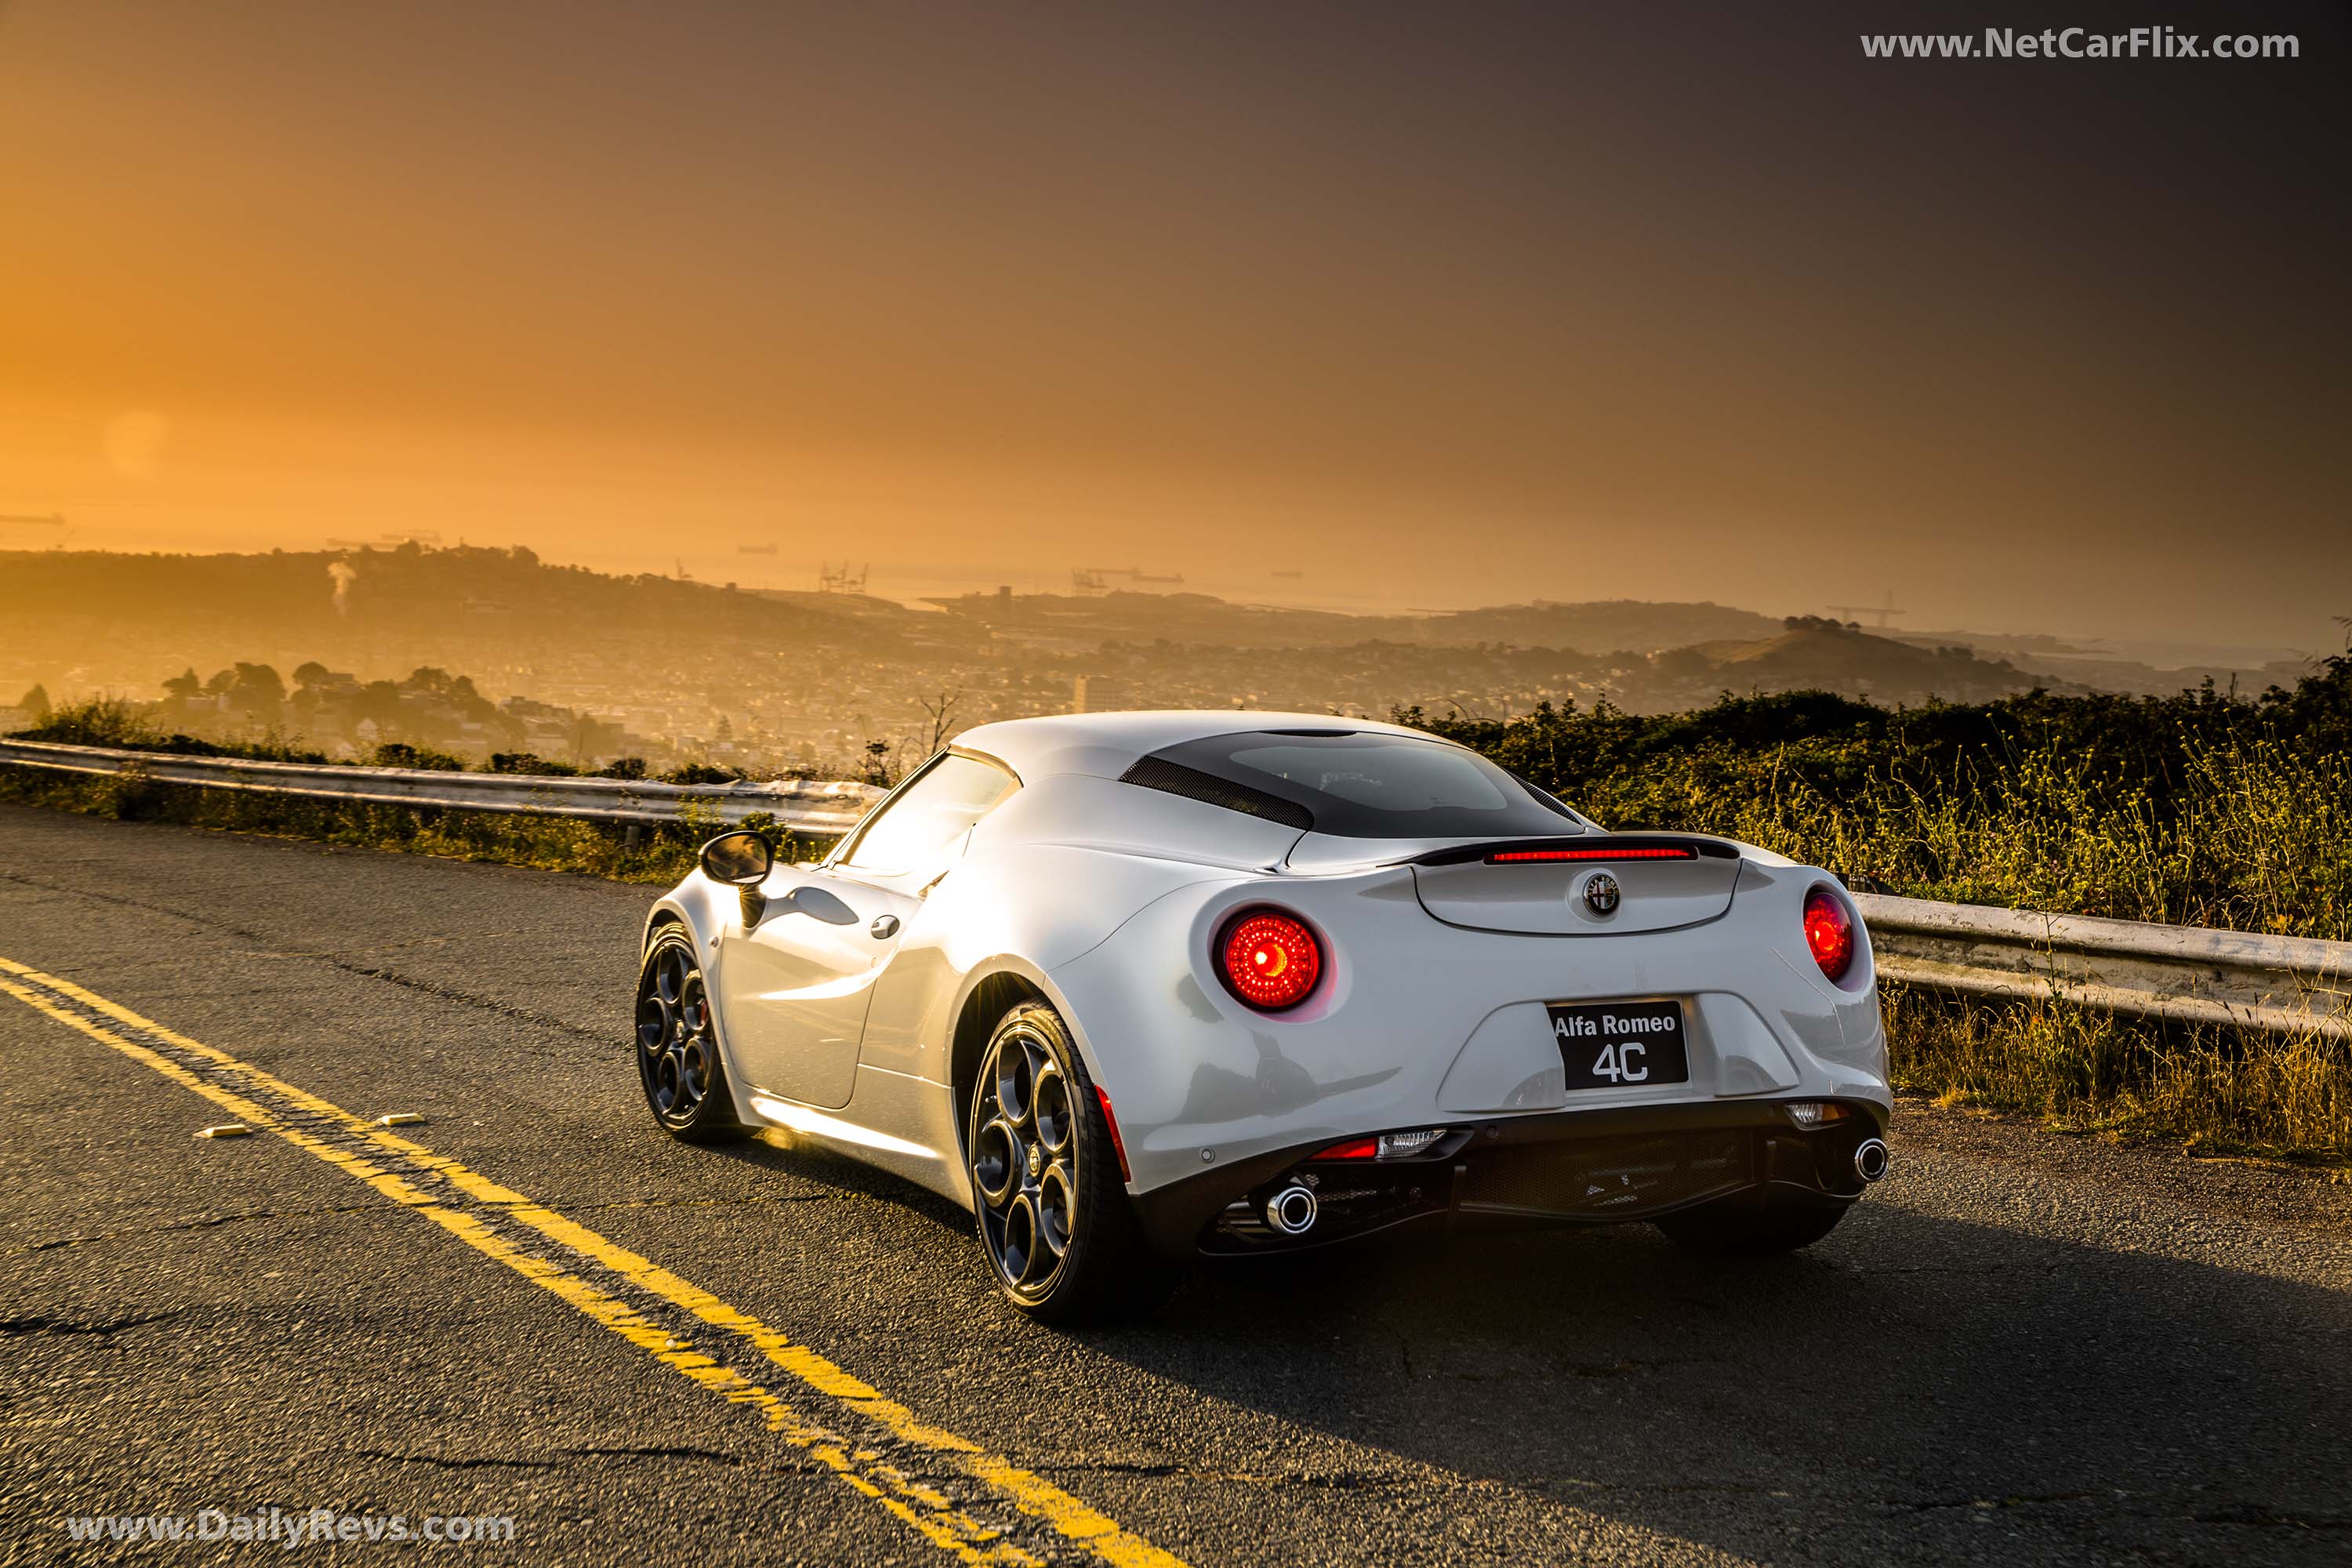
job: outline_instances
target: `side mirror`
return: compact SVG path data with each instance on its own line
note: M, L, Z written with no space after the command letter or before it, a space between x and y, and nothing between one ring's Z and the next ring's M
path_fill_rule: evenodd
M718 836L702 846L698 857L701 871L712 880L742 888L755 887L766 879L772 866L772 850L763 837L751 830L738 830Z

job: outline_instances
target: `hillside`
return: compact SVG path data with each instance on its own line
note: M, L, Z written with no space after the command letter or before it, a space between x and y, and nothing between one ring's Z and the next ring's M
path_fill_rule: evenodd
M1157 594L1120 591L1091 595L978 594L929 600L954 621L982 626L1013 644L1076 649L1114 641L1148 644L1164 641L1226 647L1331 647L1367 637L1370 618L1343 614L1231 602L1199 593Z
M1696 650L1714 662L1721 689L1739 692L1827 691L1889 705L1917 706L1932 699L1964 703L1990 701L2039 688L2059 693L2083 693L2090 688L2043 673L2023 671L2006 660L1986 660L1960 645L1927 647L1832 624L1809 623L1753 642L1701 644Z
M969 595L929 601L956 617L977 621L1004 636L1033 643L1087 645L1108 641L1148 643L1162 640L1229 647L1327 647L1377 641L1437 647L1465 647L1496 644L1601 654L1625 650L1643 654L1717 639L1765 637L1780 630L1780 622L1755 612L1705 603L1618 601L1560 603L1548 601L1415 616L1357 615L1230 602L1206 595L1116 592L1099 595Z
M886 658L957 633L942 617L916 616L892 605L885 618L803 595L786 603L732 588L646 575L621 577L542 563L527 549L424 549L413 544L381 550L192 555L53 552L0 552L0 662L78 687L148 686L164 666L210 668L239 660L286 663L312 659L378 671L430 663L488 675L606 658L639 658L667 643L695 649L814 650L853 643Z
M1496 643L1569 649L1595 654L1623 650L1646 654L1718 640L1768 637L1781 629L1778 619L1748 610L1712 604L1626 600L1562 603L1539 600L1527 605L1486 607L1402 622L1398 629L1372 634L1434 645Z
M282 683L308 664L363 689L388 682L425 692L462 676L491 704L520 697L594 723L650 758L698 756L753 767L860 766L873 743L928 751L944 703L957 725L1080 708L1256 707L1379 715L1398 705L1486 717L1528 712L1544 703L1656 714L1703 706L1721 695L1817 689L1896 705L1988 701L2036 689L2079 692L2090 684L2011 657L1706 603L1538 602L1426 616L1360 616L1226 601L1201 594L965 595L919 608L857 595L752 591L652 575L619 576L542 563L526 550L400 548L203 556L56 552L0 553L0 703L42 686L46 702L110 692L146 702L178 688L215 700L215 720L186 710L171 722L194 733L267 731L274 709L230 700L241 666L266 667ZM546 742L427 723L412 714L423 742L482 751Z

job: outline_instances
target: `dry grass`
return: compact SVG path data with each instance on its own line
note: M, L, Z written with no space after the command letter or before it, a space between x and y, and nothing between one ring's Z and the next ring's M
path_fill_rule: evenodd
M2268 741L2209 744L2189 740L2180 749L2185 773L2160 811L2145 788L2088 777L2074 759L2053 748L2028 750L1990 778L1969 778L1931 792L1887 772L1833 799L1802 779L1764 769L1757 789L1721 795L1683 825L1724 833L1815 864L1874 878L1911 897L2352 941L2352 758L2286 749Z
M1891 984L1883 992L1895 1082L1949 1106L1977 1106L2027 1112L2063 1129L2184 1142L2196 1150L2352 1165L2352 1043L2310 1035L2261 1035L2125 1019L2050 1000L2008 1005L1960 1001Z

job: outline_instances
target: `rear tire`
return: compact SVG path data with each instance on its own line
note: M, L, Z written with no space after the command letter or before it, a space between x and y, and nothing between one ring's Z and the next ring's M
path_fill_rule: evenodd
M1656 1226L1681 1247L1709 1256L1757 1258L1773 1256L1805 1247L1827 1236L1842 1220L1851 1205L1771 1203L1759 1208L1752 1200L1737 1197L1718 1200L1654 1220Z
M983 1050L967 1109L965 1152L973 1187L977 1237L992 1279L1005 1300L1040 1321L1067 1325L1139 1315L1157 1306L1173 1287L1181 1269L1150 1247L1126 1194L1118 1155L1090 1078L1063 1021L1050 1005L1034 1001L1013 1007L999 1023Z
M638 1065L647 1104L665 1131L683 1142L703 1145L740 1140L750 1133L736 1113L718 1043L715 1009L693 942L682 927L670 923L656 933L644 958L637 991L635 1023Z

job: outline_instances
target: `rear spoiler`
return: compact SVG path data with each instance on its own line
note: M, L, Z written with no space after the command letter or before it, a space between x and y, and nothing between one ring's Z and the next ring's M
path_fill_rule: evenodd
M1406 863L1418 866L1439 867L1486 861L1490 864L1601 863L1613 861L1739 858L1738 850L1728 841L1695 836L1658 834L1654 835L1584 835L1493 841L1482 844L1453 847L1423 854Z

